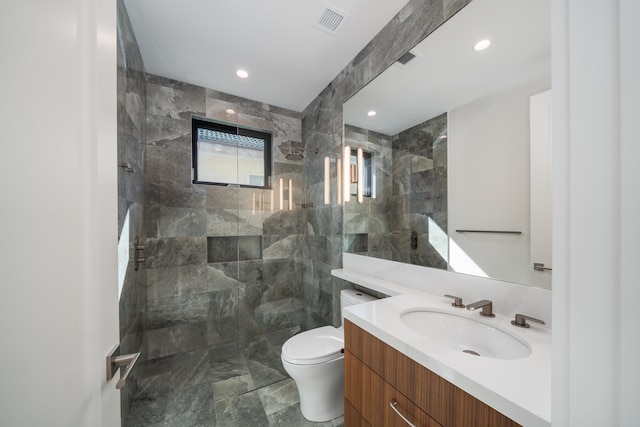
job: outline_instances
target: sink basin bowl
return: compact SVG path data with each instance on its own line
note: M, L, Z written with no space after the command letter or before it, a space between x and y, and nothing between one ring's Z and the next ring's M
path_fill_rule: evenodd
M401 314L401 321L413 331L421 335L433 338L449 348L477 356L501 359L517 359L525 357L531 354L530 347L525 343L505 332L479 321L451 313L421 309L408 311Z

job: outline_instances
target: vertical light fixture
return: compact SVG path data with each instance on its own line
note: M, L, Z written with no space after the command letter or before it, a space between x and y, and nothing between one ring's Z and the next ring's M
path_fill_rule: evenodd
M252 214L255 215L256 199L256 195L254 191L252 194Z
M283 210L283 195L284 191L283 184L283 178L280 178L279 181L280 186L279 189L279 209L282 210Z
M325 156L324 161L324 204L329 206L330 202L330 160L329 156Z
M272 213L274 209L274 191L272 188L270 191L270 207Z
M363 151L360 147L357 150L357 202L362 204L363 200Z
M293 190L292 179L289 179L288 195L289 209L291 212L293 209Z
M351 150L350 146L345 146L343 150L343 186L344 184L343 193L343 199L345 203L350 201L350 192L351 194L350 188L351 184L350 179L350 164Z
M342 162L340 158L338 158L336 162L337 180L336 179L337 185L337 204L340 205L342 204L342 191L343 187L342 174Z

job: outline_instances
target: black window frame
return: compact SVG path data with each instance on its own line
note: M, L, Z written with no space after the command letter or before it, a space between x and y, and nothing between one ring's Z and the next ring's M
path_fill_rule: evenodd
M369 151L363 150L363 180L364 178L363 187L363 197L373 198L373 188L374 170L373 153ZM357 159L357 149L351 149L351 156L350 161L353 161L353 159ZM357 192L352 192L351 195L353 196L357 195Z
M208 120L194 116L192 119L192 165L193 175L192 184L198 184L224 186L235 185L244 188L271 189L272 164L273 153L272 146L272 134L268 132L230 124L226 123ZM215 131L222 132L234 135L239 135L257 138L261 139L265 141L264 154L264 185L261 186L257 185L203 181L198 180L198 151L197 147L198 139L198 130L199 128Z

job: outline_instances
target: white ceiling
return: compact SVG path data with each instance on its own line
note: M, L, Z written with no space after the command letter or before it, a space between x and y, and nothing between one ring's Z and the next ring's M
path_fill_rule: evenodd
M345 122L363 128L389 135L394 135L412 126L489 94L530 81L546 79L550 82L550 0L473 0L470 4L412 49L418 56L404 66L396 63L345 103L344 112ZM476 52L471 49L476 42L486 37L493 43L486 51ZM371 118L365 114L372 109L377 111L377 115Z
M397 13L408 0L332 0L328 3L346 13L348 17L336 35L332 35L313 26L327 3L321 0L124 0L148 73L182 81L300 112L304 109ZM241 80L234 73L239 68L246 69L250 74L248 79Z

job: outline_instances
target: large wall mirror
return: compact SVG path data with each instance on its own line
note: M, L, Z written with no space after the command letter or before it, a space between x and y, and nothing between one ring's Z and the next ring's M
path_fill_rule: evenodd
M550 0L474 0L344 104L344 145L354 152L360 148L367 159L366 176L354 175L351 180L364 179L373 190L359 200L354 198L344 203L344 251L541 287L550 287L550 225ZM491 43L483 50L476 50L475 44L487 39ZM533 262L545 265L534 269Z

